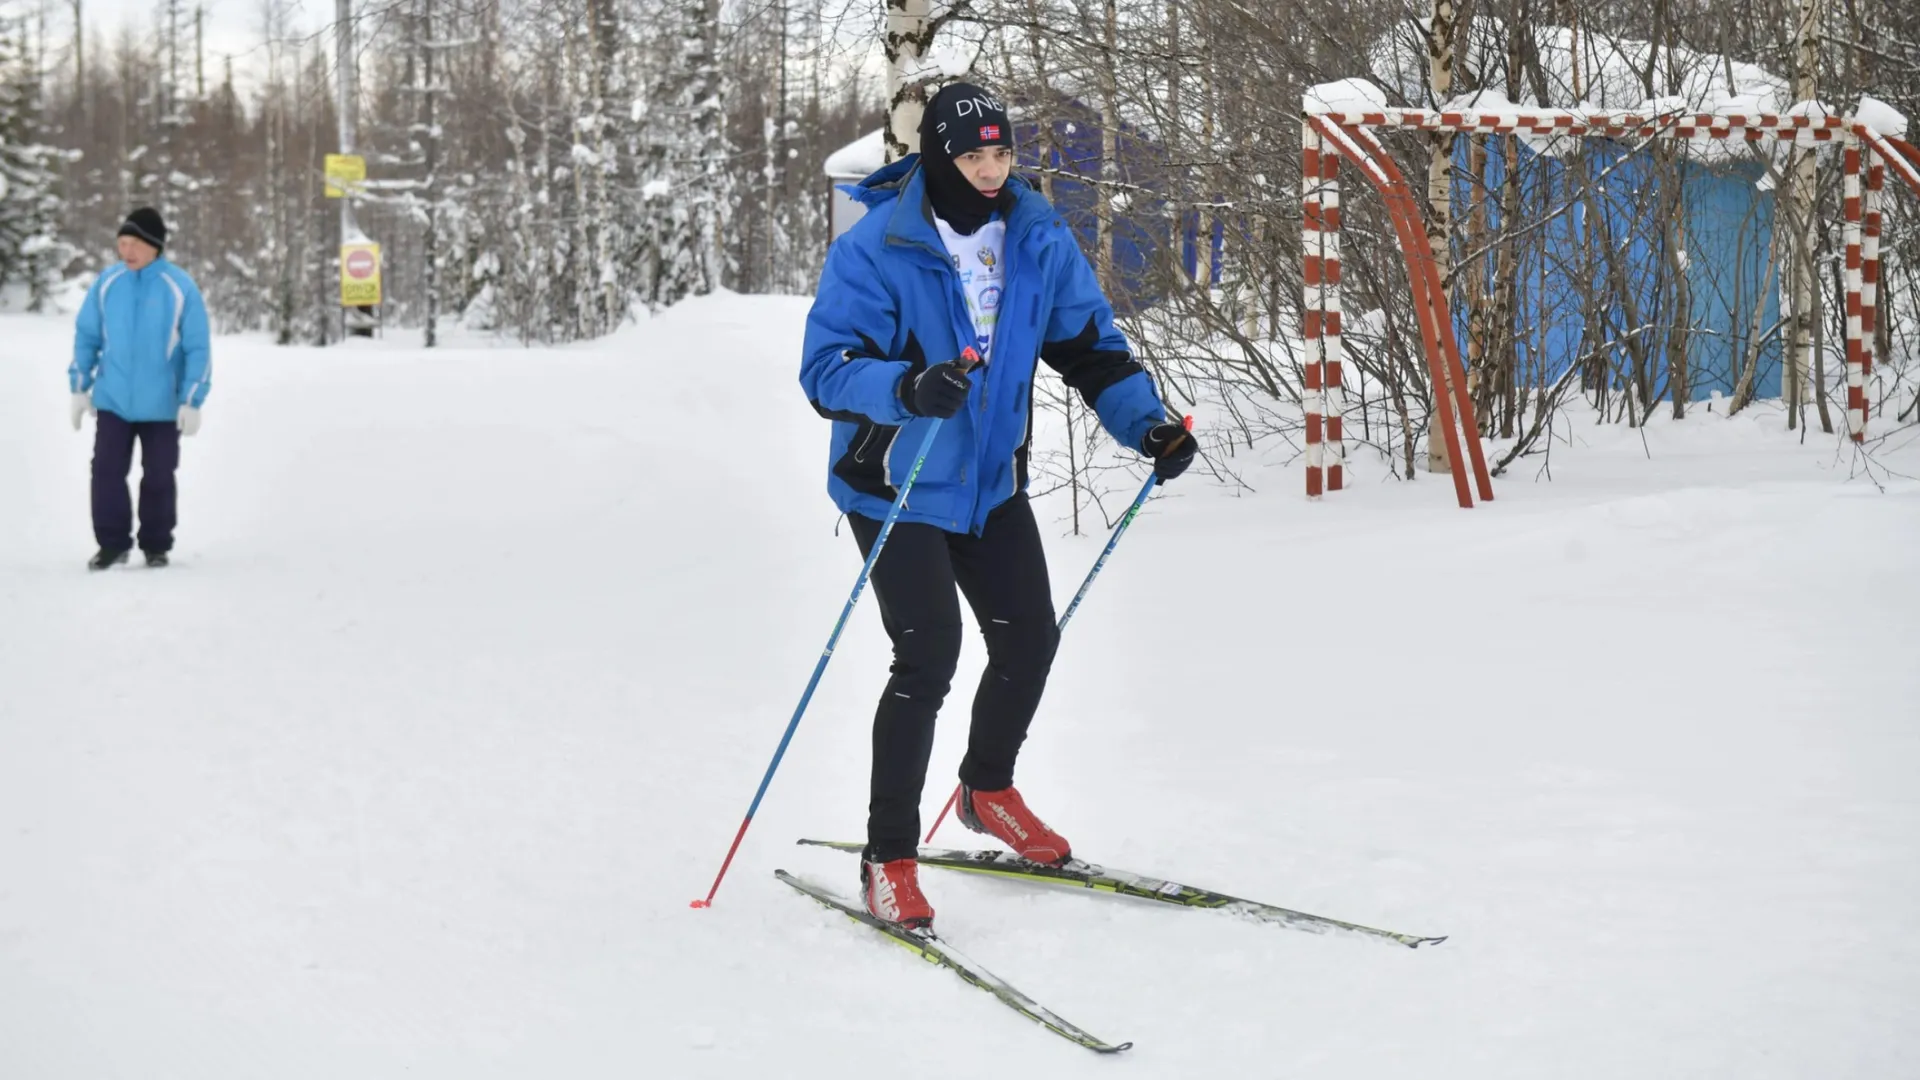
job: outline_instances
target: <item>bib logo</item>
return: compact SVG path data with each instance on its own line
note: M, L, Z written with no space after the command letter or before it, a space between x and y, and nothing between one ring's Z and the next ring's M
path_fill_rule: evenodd
M990 269L994 268L997 262L997 258L994 252L989 248L983 247L978 251L977 256L980 262L986 267Z

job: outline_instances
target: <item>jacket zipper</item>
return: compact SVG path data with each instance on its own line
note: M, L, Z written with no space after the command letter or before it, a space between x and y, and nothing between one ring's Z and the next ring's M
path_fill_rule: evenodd
M964 286L960 282L950 256L922 242L889 235L885 243L920 248L938 261L960 298L962 312L966 314L967 330L972 330L970 313L965 312ZM1007 279L1003 287L1003 310L1008 306L1004 302L1011 294L1014 262L1010 254L1038 224L1040 218L1033 218L1023 225L1017 238L1009 228L1003 250L1003 258L1007 259ZM974 523L979 511L980 493L977 485L970 500L968 531L977 536L983 534L983 525ZM975 416L976 432L983 434L990 379L981 383L980 406ZM968 466L962 462L959 479L962 486L966 486ZM1010 475L1017 472L1017 444L1010 461ZM1030 414L1026 426L1030 435L1031 421ZM976 335L969 332L964 339L969 340ZM949 301L951 322L952 292ZM990 369L991 364L982 364ZM1017 488L1017 474L1014 479Z
M1017 260L1013 254L1035 226L1035 222L1029 221L1017 236L1009 229L1003 247L1002 257L1007 268L1002 288L1001 311L1010 311ZM979 415L976 419L976 426L980 434L980 444L983 449L987 430L986 421L991 374L982 384ZM975 486L969 513L969 531L976 535L983 535L984 523L976 523L982 491L980 485ZM1018 443L1009 458L1009 476L1016 491L1018 486L1017 467ZM1030 415L1026 427L1030 429ZM1019 403L1016 390L1016 408Z

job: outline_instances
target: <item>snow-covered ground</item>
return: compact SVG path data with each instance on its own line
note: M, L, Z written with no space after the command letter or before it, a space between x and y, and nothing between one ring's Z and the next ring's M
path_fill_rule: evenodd
M803 298L697 300L601 344L545 351L485 346L425 353L393 339L322 351L219 338L205 429L186 444L176 565L86 573L88 432L65 426L66 319L0 316L0 1078L12 1080L592 1077L1212 1075L1347 1078L1920 1076L1920 568L1920 482L1920 446L1910 434L1880 447L1873 482L1831 437L1788 435L1771 412L1575 432L1543 480L1532 458L1481 509L1459 511L1445 482L1396 483L1363 461L1352 489L1308 504L1297 464L1235 460L1255 494L1183 478L1137 520L1070 627L1019 777L1038 810L1090 858L1328 915L1452 939L1419 952L1101 896L926 871L943 930L1072 1022L1136 1047L1118 1061L1090 1055L773 880L780 866L854 890L854 860L791 841L861 836L870 714L888 659L871 596L863 599L713 909L696 911L860 565L823 492L826 431L795 382ZM971 636L926 794L929 821L950 788L982 650ZM1063 606L1106 538L1068 536L1052 498L1054 591ZM941 842L978 841L949 822Z

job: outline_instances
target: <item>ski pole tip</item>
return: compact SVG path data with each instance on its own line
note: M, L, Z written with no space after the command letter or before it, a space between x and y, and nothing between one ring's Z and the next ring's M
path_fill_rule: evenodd
M694 909L705 909L711 907L711 901L704 899L696 899L690 902L690 907Z

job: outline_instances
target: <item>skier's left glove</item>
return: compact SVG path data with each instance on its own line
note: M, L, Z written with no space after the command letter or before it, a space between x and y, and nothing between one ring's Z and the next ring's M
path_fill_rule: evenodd
M195 435L199 430L201 423L201 416L200 409L192 405L184 404L180 408L177 415L177 426L180 432L187 436Z
M1167 422L1155 426L1148 431L1142 442L1142 452L1153 459L1155 475L1163 482L1176 478L1187 469L1196 454L1197 446L1190 432L1181 423Z

